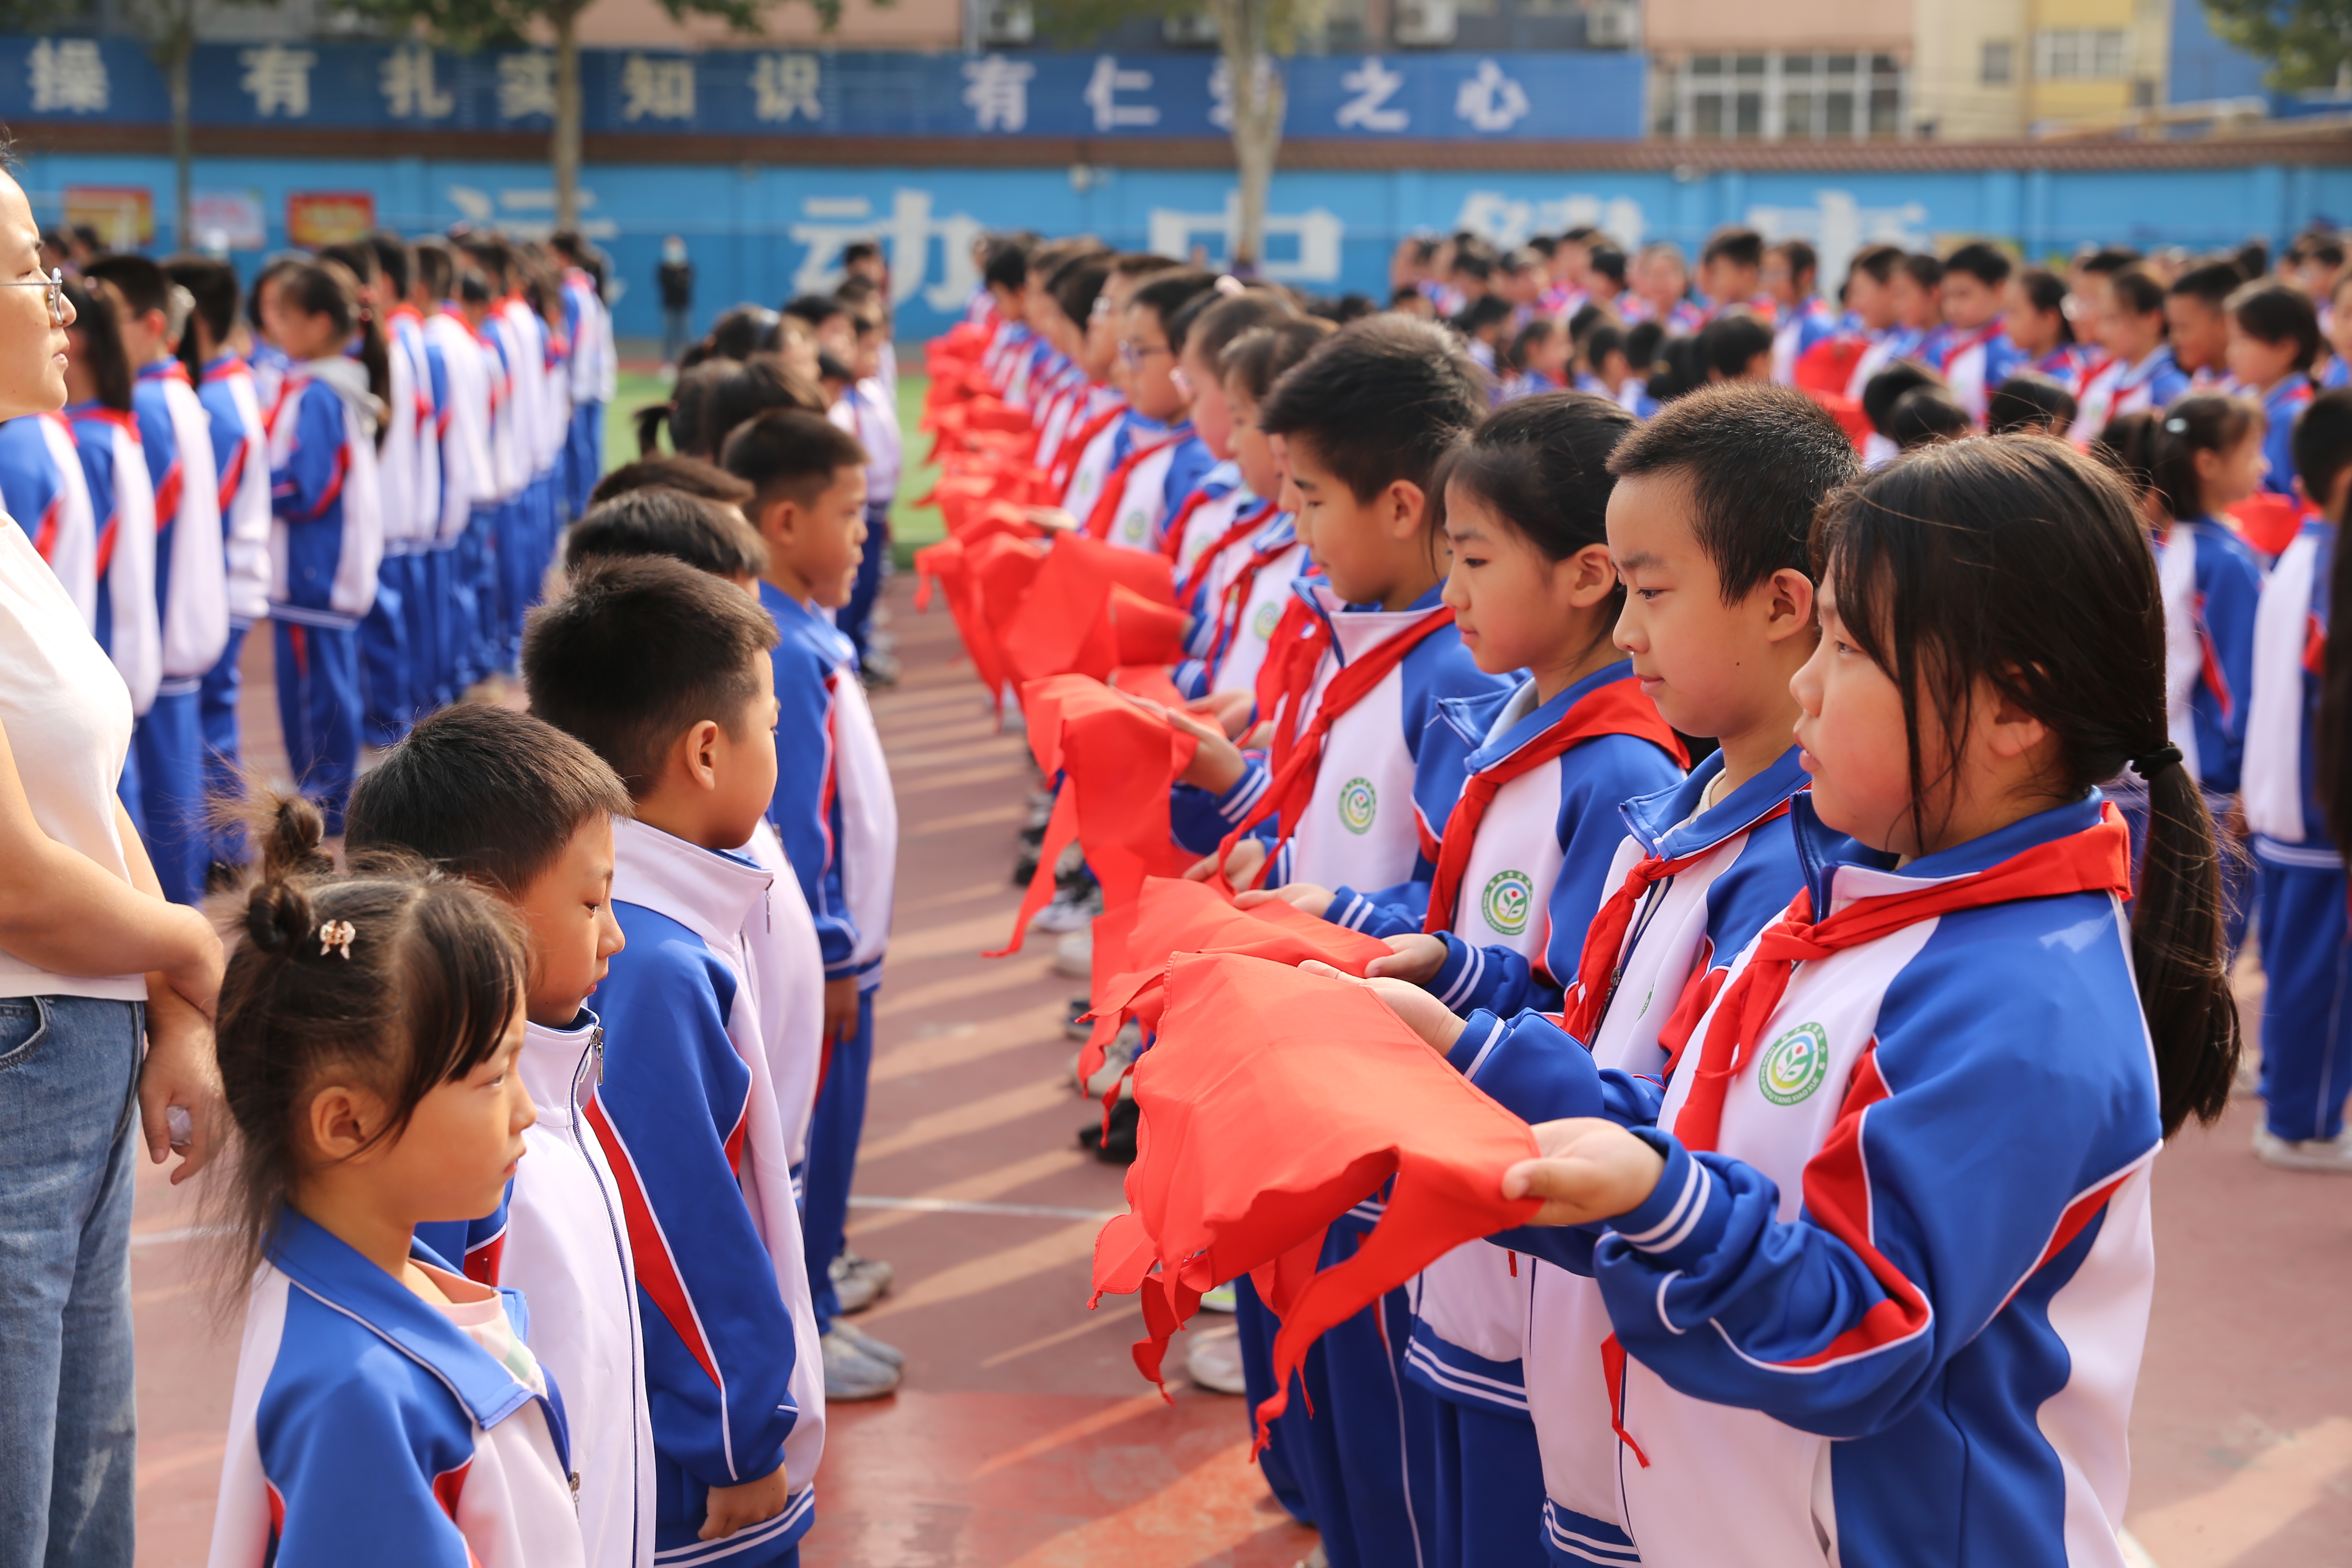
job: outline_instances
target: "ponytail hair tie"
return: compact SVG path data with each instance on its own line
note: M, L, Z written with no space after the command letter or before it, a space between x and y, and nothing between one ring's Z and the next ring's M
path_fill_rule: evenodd
M2188 420L2179 416L2173 416L2165 422L2164 428L2168 434L2185 434L2188 429Z
M2168 742L2164 746L2143 756L2132 758L2128 765L2132 771L2145 780L2152 780L2155 775L2165 769L2181 764L2184 761L2183 754L2178 746Z

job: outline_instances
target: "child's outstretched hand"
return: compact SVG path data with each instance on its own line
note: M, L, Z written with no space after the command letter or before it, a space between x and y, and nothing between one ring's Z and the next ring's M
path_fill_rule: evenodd
M1259 889L1240 892L1234 900L1236 908L1245 910L1277 900L1288 903L1301 911L1319 919L1326 917L1335 896L1330 890L1312 883L1292 882L1276 889Z
M1197 744L1192 757L1180 776L1182 782L1222 795L1241 779L1245 765L1241 752L1221 727L1192 713L1162 708L1157 709L1173 727L1196 738Z
M1664 1159L1648 1144L1611 1121L1596 1118L1573 1118L1536 1124L1532 1129L1542 1155L1513 1164L1502 1176L1502 1194L1507 1200L1533 1196L1542 1201L1542 1207L1528 1223L1539 1226L1585 1225L1629 1213L1649 1198L1664 1170Z
M708 1495L705 1523L698 1533L698 1540L709 1541L726 1539L740 1530L771 1520L782 1513L791 1500L786 1468L781 1464L767 1477L736 1486L710 1489Z
M1319 960L1307 960L1297 966L1304 972L1341 979L1368 989L1429 1046L1442 1054L1449 1052L1464 1030L1465 1023L1434 996L1418 985L1395 978L1359 978Z
M1422 985L1435 976L1444 963L1447 948L1442 938L1423 933L1412 933L1385 939L1391 951L1391 956L1373 960L1366 968L1367 978L1389 977Z
M1224 859L1223 870L1228 884L1237 888L1247 887L1255 878L1266 857L1265 841L1253 837L1244 837L1235 843ZM1184 872L1185 880L1207 881L1220 870L1216 856L1213 854L1203 858Z
M1188 702L1185 710L1205 721L1216 723L1228 738L1237 739L1249 726L1255 701L1250 693L1237 690L1212 691Z

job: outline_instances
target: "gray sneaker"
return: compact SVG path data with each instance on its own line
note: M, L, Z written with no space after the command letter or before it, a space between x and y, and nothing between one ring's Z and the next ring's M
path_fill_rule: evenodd
M866 1356L893 1369L903 1368L905 1359L903 1352L867 1334L845 1319L835 1321L832 1332L845 1339L851 1346Z
M2331 1173L2352 1173L2352 1128L2331 1140L2314 1139L2289 1141L2272 1133L2266 1126L2258 1125L2253 1135L2253 1152L2260 1161L2275 1168L2303 1172Z
M899 1370L866 1355L841 1332L839 1325L821 1338L825 1396L829 1403L853 1403L884 1398L895 1391L902 1378Z
M864 1310L878 1299L880 1291L872 1280L846 1273L836 1260L830 1273L836 1299L837 1310L841 1314L850 1314Z
M895 1268L887 1261L868 1258L845 1248L835 1259L834 1267L851 1276L866 1279L872 1283L877 1295L887 1293L895 1280Z
M1237 1331L1229 1327L1221 1329L1197 1330L1187 1337L1192 1341L1187 1352L1186 1372L1195 1385L1219 1394L1238 1394L1246 1392Z

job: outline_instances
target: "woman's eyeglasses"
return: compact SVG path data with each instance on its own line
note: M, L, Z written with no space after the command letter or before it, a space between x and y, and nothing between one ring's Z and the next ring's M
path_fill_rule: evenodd
M61 269L52 269L46 279L0 283L0 287L39 287L47 289L47 303L54 325L64 326L66 322L63 311L64 301L62 293L63 279Z

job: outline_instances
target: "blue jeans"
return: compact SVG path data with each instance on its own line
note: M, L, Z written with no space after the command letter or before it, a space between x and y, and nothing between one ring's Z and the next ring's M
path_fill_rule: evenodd
M137 1085L143 1040L143 1006L126 1001L53 996L0 1000L0 1568L130 1568L133 1561L135 1430L128 1245L132 1205Z

